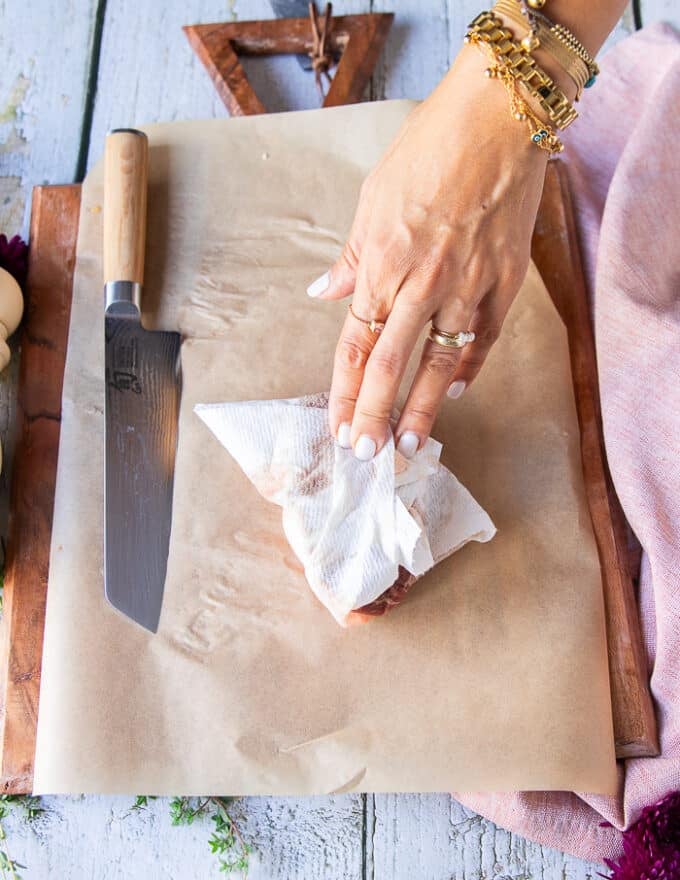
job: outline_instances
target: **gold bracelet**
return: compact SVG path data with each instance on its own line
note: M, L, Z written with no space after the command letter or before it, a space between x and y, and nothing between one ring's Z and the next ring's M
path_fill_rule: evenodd
M580 99L583 90L592 79L590 69L582 57L571 49L554 34L550 27L543 18L534 17L534 21L528 21L517 0L498 0L491 11L505 16L515 23L529 30L520 38L520 43L527 51L532 52L539 47L547 51L564 70L577 87L576 102Z
M576 101L580 99L583 89L592 87L599 73L599 66L585 48L565 26L553 22L541 13L528 8L517 0L498 0L493 10L506 16L516 23L530 29L519 42L530 52L540 46L550 53L575 83L577 87Z
M519 93L519 85L517 79L508 69L498 49L494 44L484 41L476 34L470 34L466 41L491 57L494 63L491 67L486 69L485 74L491 78L498 78L503 84L510 98L510 108L513 118L520 122L527 121L530 133L530 139L538 148L551 154L562 152L564 146L552 128L541 120L524 101Z
M553 22L540 12L532 12L532 17L542 21L548 26L552 34L573 52L581 58L589 69L591 77L594 80L600 73L599 67L597 63L583 45L567 27L561 24Z
M469 26L465 41L469 42L474 39L493 46L498 59L511 75L525 87L547 113L551 121L557 128L564 129L579 115L566 96L543 69L539 67L528 51L515 40L512 32L503 26L502 20L492 13L487 11L479 14Z

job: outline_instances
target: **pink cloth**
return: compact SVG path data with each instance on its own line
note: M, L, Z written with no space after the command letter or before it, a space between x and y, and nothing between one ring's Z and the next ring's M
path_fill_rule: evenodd
M581 115L569 133L566 156L579 225L587 275L594 294L595 327L606 449L615 487L632 528L643 547L639 605L662 749L661 757L631 759L619 764L620 789L616 798L571 793L459 794L460 801L506 828L537 841L595 861L621 853L621 831L635 821L643 807L680 788L680 123L680 35L669 26L656 24L617 44L603 59L598 84L583 96ZM614 827L600 827L605 820Z

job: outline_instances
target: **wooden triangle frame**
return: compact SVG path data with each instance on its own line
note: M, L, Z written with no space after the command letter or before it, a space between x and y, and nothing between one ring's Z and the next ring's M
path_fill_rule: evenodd
M267 112L248 81L238 56L263 56L279 54L308 54L312 49L312 33L309 18L296 18L210 24L190 25L183 28L192 47L208 71L224 104L233 116L261 114ZM360 102L383 47L393 19L393 13L371 13L333 17L329 45L334 57L339 59L331 84L323 102L324 107Z

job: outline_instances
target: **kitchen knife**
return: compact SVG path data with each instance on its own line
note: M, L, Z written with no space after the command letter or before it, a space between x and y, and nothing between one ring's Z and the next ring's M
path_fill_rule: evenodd
M105 503L104 576L106 597L113 606L153 633L157 630L162 603L170 534L173 483L180 390L179 360L180 334L145 330L140 323L146 225L148 142L145 133L121 128L110 133L106 139L104 203L105 355Z

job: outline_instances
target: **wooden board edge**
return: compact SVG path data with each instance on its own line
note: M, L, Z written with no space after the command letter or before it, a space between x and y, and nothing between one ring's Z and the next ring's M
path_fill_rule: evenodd
M567 328L577 410L581 436L581 449L587 497L602 568L614 732L617 757L656 756L659 752L656 722L649 686L627 539L625 517L613 487L606 460L600 406L596 354L576 226L564 162L554 161L548 164L545 185L532 245L532 257Z
M10 509L4 593L5 636L2 648L5 705L0 724L0 792L7 794L25 794L32 790L51 533L61 413L61 395L66 354L80 206L80 185L36 187L33 192L30 233L29 268L25 294L25 312L21 340L21 356L17 395L17 441L10 495Z

